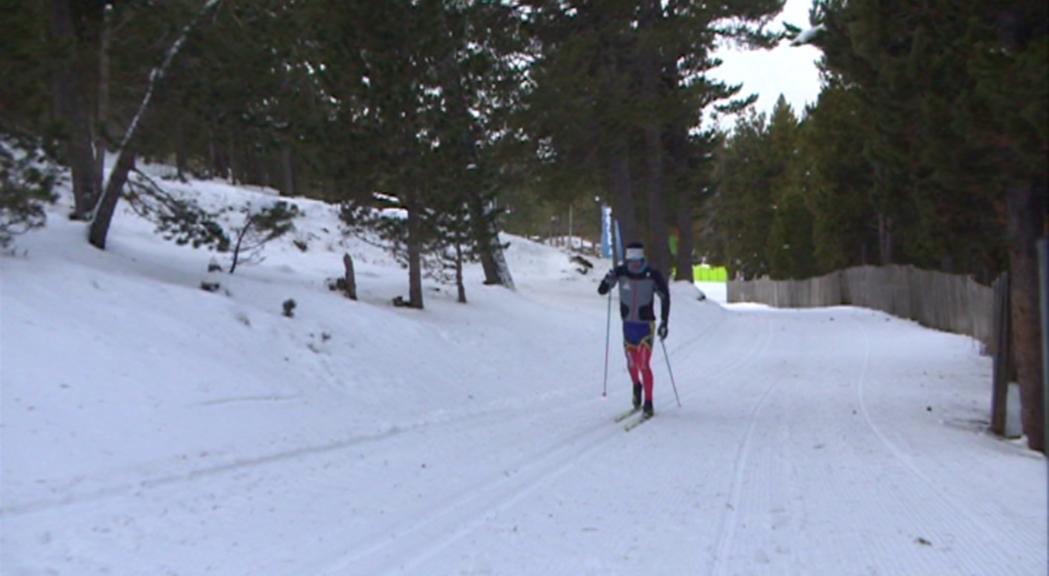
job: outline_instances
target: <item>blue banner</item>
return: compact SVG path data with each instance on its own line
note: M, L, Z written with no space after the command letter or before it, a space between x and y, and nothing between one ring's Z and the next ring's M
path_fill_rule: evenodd
M602 219L601 228L602 232L601 237L601 256L609 259L612 255L612 228L611 207L602 205L601 209Z
M622 263L624 259L624 246L621 229L618 220L614 220L615 238L615 247L616 253L615 262Z

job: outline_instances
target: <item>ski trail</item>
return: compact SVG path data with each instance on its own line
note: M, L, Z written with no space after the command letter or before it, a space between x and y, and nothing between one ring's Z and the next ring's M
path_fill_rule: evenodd
M753 343L745 353L738 355L728 355L732 358L724 365L709 373L699 370L700 378L713 381L731 370L749 363L767 349L768 342L765 338ZM668 352L669 356L676 361L682 363L691 358L698 348L699 338L691 339L688 349L682 346ZM700 388L687 388L688 380L683 378L679 383L683 385L679 391L682 400L693 398L697 395L707 394L707 390ZM771 339L771 318L765 318L764 323L767 329L766 333L767 339ZM669 373L664 381L669 384ZM660 364L661 370L665 371L665 365ZM745 316L739 316L738 319L745 319ZM690 373L686 369L683 374ZM707 330L704 334L711 332ZM682 402L683 407L686 402Z
M135 480L102 486L88 490L83 489L56 497L22 502L6 503L0 507L0 519L128 496L139 491L155 489L178 484L187 484L248 469L253 469L342 451L395 438L407 434L426 432L441 429L455 429L496 418L501 422L533 416L530 412L521 410L523 404L503 405L494 402L491 406L408 422L388 424L376 432L355 434L326 443L306 445L254 456L236 456L225 462L170 473L147 475ZM567 410L586 400L577 400L573 402L564 402L546 412L550 413ZM524 405L541 404L552 399L544 398Z
M968 524L970 534L959 533L957 538L971 540L970 545L965 546L960 557L966 564L971 573L975 574L986 568L988 562L977 562L971 557L973 553L992 554L999 558L989 564L999 566L1008 566L1012 560L1003 552L1004 548L997 533L983 520L973 515L967 507L956 502L934 481L915 464L912 458L887 437L871 416L866 399L866 386L868 379L871 351L871 343L870 330L862 319L853 319L859 325L864 336L864 360L860 375L855 386L859 407L865 423L877 439L881 447L892 456L898 464L921 483L933 497L939 515L945 518L962 518L964 522L955 523L958 528L965 530L962 524ZM916 525L920 525L916 511L910 511L915 518ZM1004 569L998 573L1007 574L1008 570Z
M510 478L502 476L461 493L446 504L432 511L424 518L376 539L348 553L319 572L317 576L330 576L336 574L376 574L395 573L419 567L479 528L492 515L512 508L547 483L571 470L588 456L624 435L620 426L608 426L603 415L596 425L573 438L556 437L550 447L539 451L540 457L530 456L522 459L516 468L519 472ZM771 320L766 320L766 336L742 355L729 355L730 360L708 374L709 378L715 379L760 355L771 340ZM698 337L690 339L686 351L693 348L712 329L708 328ZM448 522L455 526L452 530L447 529Z
M368 569L360 571L364 561L392 547L398 547L409 551L425 548L424 554L431 555L443 549L469 531L464 527L450 533L438 524L443 520L469 527L479 523L477 518L506 502L516 502L531 492L544 481L569 469L581 458L618 436L618 427L610 434L606 422L602 419L592 423L567 444L561 437L554 446L543 448L540 458L530 454L513 467L517 472L511 476L503 475L462 492L448 503L433 510L424 519L414 520L391 533L378 536L370 542L348 553L317 574L326 575L346 573L353 574L375 574L398 569L388 565L404 563L404 554L398 548L367 565Z
M722 527L719 534L712 566L708 573L717 576L723 574L727 564L726 559L732 547L738 522L739 499L748 458L750 446L760 411L776 387L778 380L773 380L764 390L749 414L749 424L742 440L738 448L734 464L734 473L727 509L722 517ZM767 318L766 323L766 331L760 351L755 356L762 354L772 339L772 318Z

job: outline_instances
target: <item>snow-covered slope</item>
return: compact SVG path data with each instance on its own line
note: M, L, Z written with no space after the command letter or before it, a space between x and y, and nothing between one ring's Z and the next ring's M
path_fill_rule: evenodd
M206 272L212 254L165 243L133 212L118 214L106 253L87 246L82 225L66 221L56 207L47 228L19 239L20 256L0 258L0 374L3 394L0 427L0 572L7 574L566 574L1030 574L1046 566L1045 467L1040 457L982 434L989 366L967 339L929 331L873 312L846 308L806 311L728 308L696 299L692 286L675 284L669 353L683 407L676 407L661 349L655 355L657 419L628 434L610 419L628 405L629 392L614 319L608 397L601 398L607 305L594 291L600 272L581 277L560 251L513 237L508 257L519 290L482 286L478 267L468 269L468 305L456 304L454 288L428 284L424 312L393 308L390 298L407 293L407 274L379 249L340 234L335 209L319 202L295 200L306 213L295 235L268 246L265 261L230 274ZM266 201L273 195L213 182L166 185L214 206ZM324 279L341 274L344 251L355 258L361 301L351 302L326 288ZM294 318L282 316L282 302L296 300ZM202 280L222 284L216 294L200 290Z

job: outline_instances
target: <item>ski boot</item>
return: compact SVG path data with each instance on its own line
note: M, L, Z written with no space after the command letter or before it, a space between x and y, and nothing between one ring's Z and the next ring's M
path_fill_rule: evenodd
M643 407L643 414L645 418L649 418L654 415L654 411L653 404L651 398L650 400L645 401Z
M633 387L633 408L635 411L640 409L642 405L642 385L636 382Z

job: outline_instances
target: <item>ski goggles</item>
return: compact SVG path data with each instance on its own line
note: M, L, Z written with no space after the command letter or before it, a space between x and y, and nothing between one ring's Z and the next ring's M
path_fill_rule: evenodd
M629 261L630 260L643 260L645 256L644 255L644 250L641 248L627 248L625 252L625 259Z

